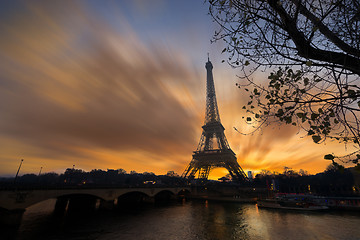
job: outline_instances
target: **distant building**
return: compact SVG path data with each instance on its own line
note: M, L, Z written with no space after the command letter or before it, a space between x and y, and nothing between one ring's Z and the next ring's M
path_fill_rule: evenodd
M253 179L253 176L252 171L248 171L247 174L249 179Z

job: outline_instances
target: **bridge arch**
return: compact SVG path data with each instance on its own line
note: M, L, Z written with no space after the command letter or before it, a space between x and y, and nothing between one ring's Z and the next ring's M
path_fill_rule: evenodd
M34 205L50 199L56 199L55 208L58 212L63 214L67 208L80 209L96 209L99 203L99 208L108 209L113 209L114 205L119 202L118 206L122 204L126 207L130 205L136 205L142 203L153 203L157 200L170 199L190 191L185 191L189 187L182 188L174 187L143 187L141 188L64 188L42 189L14 189L2 190L0 193L0 222L5 222L8 224L18 224L24 211L28 208Z
M154 195L154 199L155 203L167 203L169 202L176 197L173 191L167 190L161 190L163 191L159 191L158 193Z
M136 207L144 203L145 202L147 202L150 197L150 196L145 193L141 191L131 191L122 194L118 196L115 202L117 204L118 208L123 209L127 207Z

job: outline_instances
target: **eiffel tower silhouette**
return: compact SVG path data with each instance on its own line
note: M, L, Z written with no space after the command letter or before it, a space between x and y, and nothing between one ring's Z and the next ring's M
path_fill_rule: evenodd
M234 180L241 181L247 180L247 177L237 161L236 155L231 149L224 133L225 128L223 126L220 121L220 117L217 104L213 76L212 72L213 66L208 57L205 67L207 71L207 90L206 105L205 124L202 126L203 130L197 149L193 152L192 159L190 163L185 170L182 175L183 178L194 179L198 172L198 179L207 180L210 172L214 168L222 167L227 169Z

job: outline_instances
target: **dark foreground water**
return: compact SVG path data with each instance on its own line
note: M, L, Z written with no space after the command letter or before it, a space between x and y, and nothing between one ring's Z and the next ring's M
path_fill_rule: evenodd
M121 212L106 212L98 211L87 216L69 216L61 219L52 217L51 211L55 201L49 200L28 209L24 216L23 221L17 232L12 235L7 230L0 235L0 239L5 236L12 237L16 239L57 239L62 240L67 239L71 240L94 239L104 240L125 239L134 239L139 240L143 239L170 240L175 239L184 240L205 239L203 240L230 239L266 239L283 240L310 239L330 240L334 239L355 240L360 240L360 213L342 212L307 212L281 211L266 209L258 209L255 204L219 203L215 202L193 201L158 207L148 207L139 211Z

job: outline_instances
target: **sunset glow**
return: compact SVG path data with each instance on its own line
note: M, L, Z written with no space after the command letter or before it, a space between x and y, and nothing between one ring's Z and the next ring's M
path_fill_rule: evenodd
M171 170L181 175L190 160L200 138L205 112L205 86L206 76L205 65L208 51L214 67L213 71L221 121L225 128L225 134L244 171L259 171L263 169L282 172L284 165L297 170L303 169L311 173L323 172L330 163L322 158L327 153L348 153L345 147L334 142L317 145L296 127L274 125L253 135L243 136L233 128L249 133L250 127L242 119L244 112L240 109L247 101L246 96L235 86L237 70L220 61L227 57L221 54L222 43L209 44L216 27L207 14L207 6L201 1L145 1L130 1L105 2L99 1L55 1L33 4L9 4L0 11L0 51L0 175L14 176L21 158L25 160L20 174L38 173L41 166L44 172L62 172L73 165L87 171L94 169L122 169L163 174ZM225 169L218 169L209 175L213 180L228 174Z

